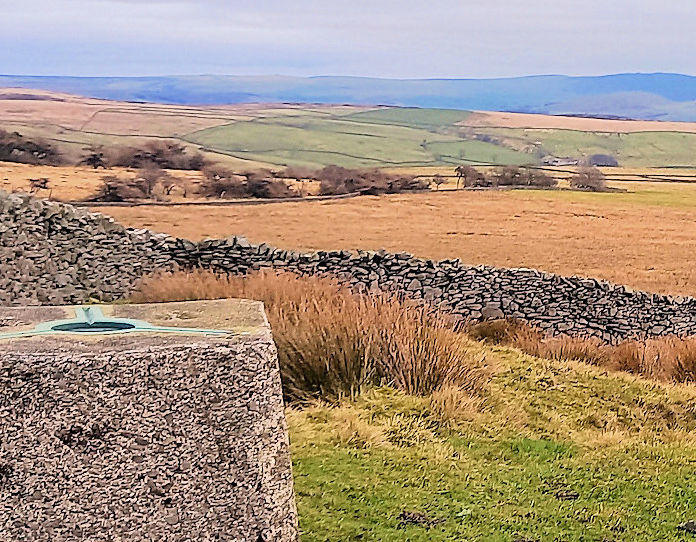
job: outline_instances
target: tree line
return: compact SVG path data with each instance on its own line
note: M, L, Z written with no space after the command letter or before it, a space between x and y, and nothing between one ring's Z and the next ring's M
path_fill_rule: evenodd
M191 150L179 142L163 139L152 139L144 142L139 146L90 147L80 159L78 165L107 170L114 166L138 170L134 179L105 174L99 188L89 201L119 202L140 199L165 200L175 193L185 198L192 194L208 198L225 199L250 197L257 198L296 198L308 195L309 183L318 184L318 195L359 194L379 194L426 190L434 183L437 190L447 180L440 174L431 178L400 173L389 173L376 169L354 169L331 165L318 169L289 167L276 171L265 169L239 172L209 160L200 152ZM559 181L544 171L530 166L505 166L483 171L470 165L460 165L455 168L456 188L481 188L522 187L555 188ZM65 165L67 161L64 155L50 143L39 139L31 141L18 133L0 130L0 160L26 163L36 165ZM571 189L601 191L606 189L606 181L601 171L595 167L584 166L570 180ZM171 174L168 170L200 171L204 177L199 184ZM31 179L32 192L48 189L48 179Z
M558 180L544 171L534 167L526 166L507 166L495 168L489 171L482 171L470 165L459 165L454 169L456 180L456 189L463 188L531 187L538 188L554 188L558 186ZM599 168L592 166L582 166L569 179L570 187L575 190L598 191L607 191L606 178ZM436 175L432 182L438 187L445 182L445 177Z

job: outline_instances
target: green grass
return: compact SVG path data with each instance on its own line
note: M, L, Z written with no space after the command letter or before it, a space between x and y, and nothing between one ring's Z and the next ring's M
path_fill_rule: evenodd
M366 111L347 115L341 118L358 122L391 125L397 125L409 127L418 127L430 130L436 130L444 127L453 125L458 122L465 120L471 113L467 111L442 109L396 108L385 108L382 109Z
M449 141L445 142L435 142L428 144L428 150L438 157L441 162L448 162L454 164L459 164L465 161L474 164L480 163L489 164L521 165L538 163L537 159L532 155L512 150L504 147L481 141Z
M524 148L539 142L546 152L555 156L577 158L594 154L609 154L615 156L622 166L636 167L688 166L696 164L696 134L673 132L649 132L622 134L611 133L585 132L570 130L497 129L483 129L479 131L501 138L506 145L516 148Z
M509 193L510 197L524 198L531 197L587 204L612 205L642 205L688 209L696 209L696 183L651 183L647 182L638 184L634 183L630 184L618 182L612 182L610 186L627 189L627 192L611 192L597 193L569 190L547 191L513 191Z
M348 114L326 112L323 116L310 111L289 116L275 116L211 128L190 134L184 139L228 155L283 165L321 166L331 164L354 167L426 166L455 164L462 162L517 165L538 163L537 154L530 152L538 142L545 153L555 156L579 158L593 154L611 154L625 167L696 165L696 134L669 132L653 132L626 134L554 130L477 128L476 133L492 135L498 140L494 143L473 140L470 133L464 138L459 136L455 124L470 115L464 111L405 108L385 108Z
M489 360L500 366L491 381L481 411L457 423L445 422L436 414L429 399L408 397L387 388L366 394L356 401L334 408L319 406L289 413L296 488L303 541L433 541L600 540L623 541L693 540L677 529L678 524L696 517L696 447L690 436L696 428L696 388L664 386L619 375L609 375L587 366L532 359L512 350L499 348L488 351ZM419 512L431 525L406 524L401 519L404 512Z
M533 162L533 156L487 143L461 140L441 129L439 124L425 124L426 119L432 122L455 121L463 116L461 112L404 110L396 109L325 118L313 116L274 117L216 127L189 134L187 140L225 154L282 165L320 166L334 164L349 167L377 167L431 165L447 165L461 162L462 156L475 162L490 162L494 157L502 163L517 164ZM406 120L411 116L415 116L410 125Z
M241 112L248 121L240 120L238 114L189 111L188 115L209 117L214 114L221 125L182 135L170 118L177 110L157 110L168 121L164 124L149 109L141 114L153 115L152 134L137 136L84 131L79 128L68 128L40 120L26 124L8 123L5 129L17 129L30 137L45 137L56 142L73 159L82 155L85 146L137 145L152 137L177 139L193 146L205 146L222 161L230 157L273 164L318 167L333 164L348 167L442 166L462 163L510 165L536 164L541 153L562 157L579 158L593 154L612 154L624 167L696 166L696 134L673 132L653 132L626 134L553 130L481 127L464 129L457 125L471 114L467 111L394 107L385 107L354 112L342 107L314 107L306 105L280 110L271 106ZM477 141L479 135L493 136L493 142ZM139 114L138 108L123 108L135 114Z

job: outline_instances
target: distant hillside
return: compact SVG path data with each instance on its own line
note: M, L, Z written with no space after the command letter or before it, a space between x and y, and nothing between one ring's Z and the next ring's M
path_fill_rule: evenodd
M210 105L215 104L291 102L333 104L378 104L435 108L601 116L651 120L696 121L696 76L657 73L653 74L622 74L596 77L540 76L500 79L448 79L402 80L349 77L223 76L124 77L68 77L0 76L0 86L35 88L114 100Z

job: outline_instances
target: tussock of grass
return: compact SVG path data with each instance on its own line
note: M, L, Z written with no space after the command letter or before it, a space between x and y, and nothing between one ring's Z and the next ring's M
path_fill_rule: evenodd
M483 398L464 393L461 389L454 386L444 386L430 394L430 407L433 412L440 421L445 422L456 423L466 421L473 421L484 408L485 402Z
M669 381L683 383L696 382L696 337L681 338L672 336L645 340L628 340L615 345L608 345L596 339L591 339L565 336L553 337L546 337L540 332L520 322L512 320L497 320L473 325L467 331L471 337L492 344L512 345L526 353L541 358L566 361L578 361L612 370L623 371L661 381Z
M343 397L353 397L375 385L389 385L410 394L427 395L446 386L473 393L483 388L485 359L480 356L481 349L465 340L453 330L452 322L444 315L423 305L386 295L355 295L329 278L301 277L287 273L254 274L246 277L219 276L207 271L160 275L145 279L133 300L140 302L177 301L239 297L264 301L277 346L285 396L290 401L307 401L318 398L333 400Z

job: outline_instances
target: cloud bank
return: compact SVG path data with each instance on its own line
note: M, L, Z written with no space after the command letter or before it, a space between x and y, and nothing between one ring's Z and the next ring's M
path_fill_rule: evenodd
M430 2L407 0L353 0L349 2L310 0L281 1L277 0L24 0L20 2L3 2L0 8L0 72L17 74L96 75L217 74L359 75L389 77L491 77L546 73L584 74L666 71L696 74L696 57L692 53L693 0L584 0L437 0Z

